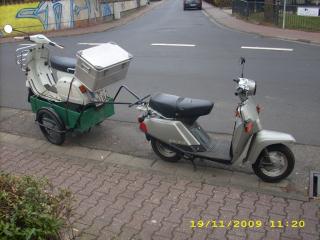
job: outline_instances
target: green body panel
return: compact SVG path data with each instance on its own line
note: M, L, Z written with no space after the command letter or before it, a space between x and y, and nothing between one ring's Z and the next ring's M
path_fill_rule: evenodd
M31 96L30 100L32 111L36 113L39 109L44 107L53 109L60 117L66 126L67 129L73 129L77 131L84 132L88 130L92 127L106 119L114 114L114 104L105 104L101 106L97 107L95 106L91 106L82 111L76 110L76 106L69 106L67 111L67 107L66 103L52 102L46 101L48 100L41 99L36 96ZM109 102L113 101L110 97Z

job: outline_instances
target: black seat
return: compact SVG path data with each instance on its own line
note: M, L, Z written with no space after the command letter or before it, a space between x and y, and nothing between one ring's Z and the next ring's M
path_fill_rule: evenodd
M76 59L74 58L65 57L57 56L52 56L50 59L50 61L51 67L57 70L64 71L62 72L74 73L74 71L76 64Z
M159 93L151 98L149 102L149 106L153 109L160 113L164 116L170 118L188 118L195 119L201 116L206 115L210 113L213 107L214 103L210 101L197 99L187 98L177 96L163 93Z

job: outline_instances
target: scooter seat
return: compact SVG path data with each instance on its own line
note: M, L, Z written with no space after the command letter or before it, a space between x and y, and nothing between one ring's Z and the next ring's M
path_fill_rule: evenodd
M76 59L74 58L65 57L57 56L52 56L50 59L50 61L51 67L57 70L58 70L69 73L74 73L74 70L76 66Z
M164 116L170 118L190 118L195 119L201 116L206 115L210 113L214 105L214 103L210 101L206 100L187 98L182 97L163 93L159 93L151 98L149 102L149 106L156 111L160 113Z

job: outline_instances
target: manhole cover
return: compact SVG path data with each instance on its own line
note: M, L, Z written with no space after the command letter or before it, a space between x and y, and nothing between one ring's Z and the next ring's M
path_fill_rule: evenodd
M320 172L315 171L311 171L310 174L310 181L309 196L312 198L320 198Z

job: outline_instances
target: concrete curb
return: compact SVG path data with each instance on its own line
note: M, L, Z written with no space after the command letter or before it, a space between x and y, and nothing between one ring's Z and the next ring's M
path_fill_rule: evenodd
M73 36L86 34L93 33L101 32L114 28L121 26L137 18L142 16L148 12L149 11L159 6L165 2L167 0L163 0L158 2L153 2L148 5L144 6L129 14L124 16L119 20L114 20L107 22L80 28L68 29L60 30L56 31L52 31L42 32L48 37L58 37ZM25 40L17 40L12 37L6 37L4 38L0 38L0 44L5 43L18 42L23 41Z
M263 33L262 31L254 31L250 29L245 29L241 27L239 28L232 26L225 21L224 22L224 18L219 18L214 15L208 11L212 8L216 8L216 11L221 11L222 13L222 10L212 6L206 3L204 3L203 10L205 15L213 22L217 25L223 28L226 28L230 30L234 30L240 32L248 33L252 34L256 34L262 37L266 37L270 38L279 39L286 41L298 42L299 43L306 44L310 44L318 46L320 46L320 32L319 35L319 41L313 41L308 39L304 39L302 38L304 33L308 33L309 32L300 31L302 35L301 38L294 38L282 35L280 36L276 33L272 35ZM260 26L237 18L236 20L243 23L250 24L253 26ZM234 18L236 17L229 16L227 13L223 13L228 16ZM274 29L275 30L279 30L279 29L274 27ZM312 33L317 34L317 31ZM291 29L286 29L287 30L291 31L289 30ZM273 27L269 27L269 28L273 28Z
M39 153L47 153L62 157L67 157L93 161L99 164L111 165L114 164L121 165L131 169L140 170L145 170L160 174L164 174L168 176L177 176L181 178L192 179L193 181L205 183L218 186L227 186L239 188L250 191L274 195L275 196L304 201L308 201L309 198L301 194L286 192L286 189L289 183L286 179L281 182L276 184L269 184L257 179L256 175L246 173L214 168L215 169L210 169L203 167L199 167L195 170L191 164L187 163L180 163L174 164L162 161L136 157L129 155L108 151L95 149L73 145L56 146L46 141L2 132L0 132L0 144L7 144L21 147L26 150L30 150Z

